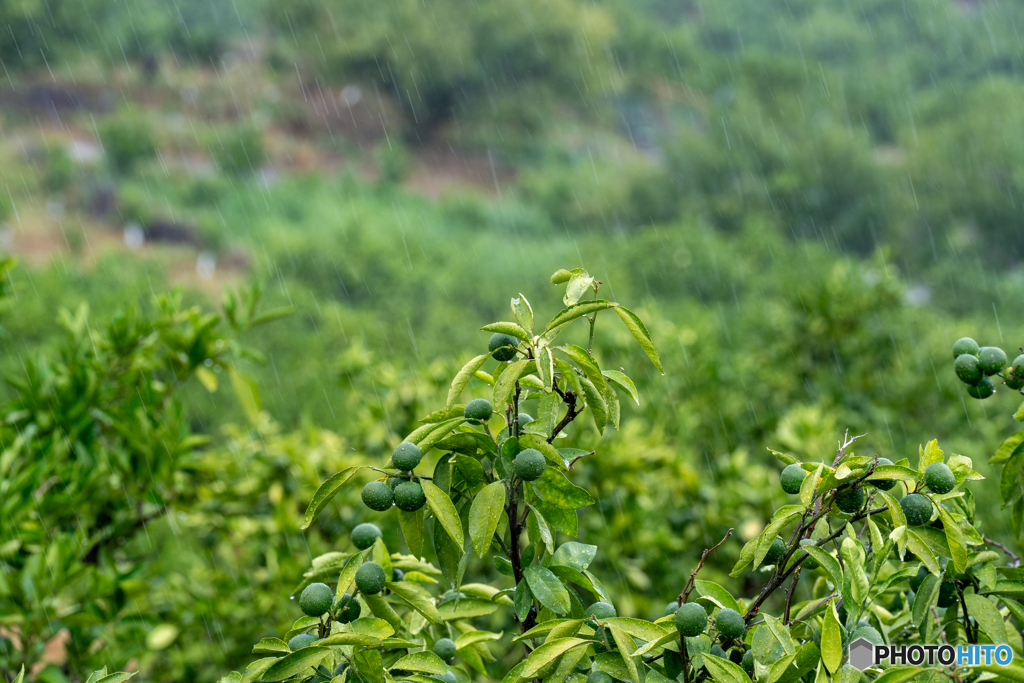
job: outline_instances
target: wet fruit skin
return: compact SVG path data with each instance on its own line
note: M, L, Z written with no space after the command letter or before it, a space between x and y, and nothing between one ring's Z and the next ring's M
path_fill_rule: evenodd
M896 480L875 480L868 483L878 489L887 491L892 489L896 484ZM895 464L891 460L882 457L878 457L876 466L889 465Z
M808 554L806 554L806 558L801 562L801 567L811 570L816 569L820 567L820 563ZM811 539L804 539L800 541L800 546L815 545L815 542Z
M299 599L299 607L306 615L314 617L319 617L326 613L330 610L334 597L333 591L326 584L320 583L313 583L306 587L302 592Z
M775 565L783 558L786 548L785 543L777 537L772 543L762 562L762 566L769 565Z
M951 607L958 599L958 595L954 581L943 581L940 585L937 606L941 608Z
M533 417L528 414L520 412L517 418L518 424L520 428L535 421Z
M590 618L592 617L601 620L612 618L616 616L617 612L613 605L605 602L595 602L586 608L584 615L585 618Z
M928 488L934 492L940 494L950 493L955 487L955 476L947 464L935 462L928 466L925 472L924 481Z
M716 618L716 626L720 634L725 637L734 639L742 637L746 630L746 625L742 616L737 612L729 608L725 608L720 610Z
M515 348L519 345L519 340L515 337L501 333L495 333L491 337L488 343L488 349L492 354L495 359L501 362L512 360L516 355Z
M435 642L433 649L434 654L438 655L442 660L449 661L456 655L456 644L449 638L442 638Z
M363 503L372 510L383 512L391 508L393 501L393 492L388 483L381 481L373 481L366 484L361 491L361 498Z
M543 473L546 466L546 460L540 452L534 449L525 449L518 454L513 462L513 470L516 477L525 481L533 481L539 478Z
M974 398L979 399L985 399L994 394L995 392L995 387L994 383L990 377L984 377L975 385L967 386L967 393Z
M382 532L377 526L371 523L361 523L354 528L351 535L351 539L354 545L360 550L364 550L370 547L375 543L376 539L382 537Z
M798 494L807 474L805 470L797 464L792 464L784 468L780 476L780 480L782 488L787 494Z
M341 623L348 623L359 617L361 613L361 607L360 603L352 598L351 594L345 593L342 597L337 600L335 604L335 611L337 620Z
M743 655L742 659L740 663L741 668L748 672L753 671L754 667L754 662L753 655L751 650L747 650Z
M842 512L850 514L856 513L862 509L866 501L867 496L865 490L861 487L850 489L842 491L836 495L835 502L836 507Z
M1024 379L1020 379L1015 376L1007 376L1004 383L1007 387L1013 390L1018 390L1024 388Z
M400 484L395 490L395 504L399 509L407 512L411 512L422 508L426 501L425 495L419 483L410 481Z
M927 568L922 565L915 576L909 579L910 587L916 594L924 580L929 574Z
M997 347L982 347L979 352L978 357L980 368L987 375L993 375L1001 372L1006 368L1007 362L1007 357L1004 351Z
M958 378L963 382L970 384L975 384L982 378L983 374L979 360L976 356L968 354L964 354L956 358L954 365L954 370Z
M1015 358L1011 365L1011 372L1013 376L1021 380L1024 380L1024 353Z
M288 646L290 650L295 651L311 645L319 639L315 635L303 633L305 634L298 634L288 641Z
M367 595L374 595L382 591L386 580L386 576L382 567L378 564L372 561L363 563L356 572L355 581L357 588L363 593Z
M956 341L953 346L953 356L956 358L964 354L968 354L977 356L980 351L980 348L976 341L968 337L963 337Z
M468 419L477 420L485 422L491 418L493 414L493 407L489 400L481 398L471 400L464 410L464 417Z
M932 505L930 500L926 496L916 493L905 495L900 501L900 505L909 526L921 526L929 522L932 514Z
M392 454L392 464L398 469L404 471L412 471L420 462L422 458L422 453L417 445L409 442L403 442L396 447Z
M673 622L676 627L683 636L694 637L700 634L705 630L708 620L707 614L703 606L698 603L691 602L683 605L676 610Z

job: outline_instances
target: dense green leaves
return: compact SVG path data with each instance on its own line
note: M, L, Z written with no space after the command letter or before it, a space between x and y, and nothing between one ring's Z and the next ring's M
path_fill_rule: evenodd
M313 496L306 510L304 523L302 528L307 528L317 516L361 467L352 467L339 472L323 483Z
M449 496L430 481L423 480L421 482L428 506L433 514L455 545L461 548L464 544L464 540L462 524L457 511Z
M500 518L503 513L506 499L505 485L501 480L488 485L474 497L469 515L469 533L474 548L479 556L483 557L489 548Z

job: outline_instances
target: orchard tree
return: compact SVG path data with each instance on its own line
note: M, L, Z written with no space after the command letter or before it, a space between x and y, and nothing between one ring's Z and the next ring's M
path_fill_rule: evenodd
M351 548L317 557L295 592L302 615L281 638L264 638L253 650L260 658L223 681L310 681L318 683L464 683L474 677L501 678L503 683L656 683L679 682L758 683L942 680L1024 680L1024 666L979 665L946 670L936 667L875 665L862 672L848 662L849 643L1009 643L1020 656L1021 639L1013 624L1024 625L1024 574L1015 555L976 530L974 497L968 484L982 479L967 456L945 454L935 440L920 448L914 459L891 460L853 452L858 437L844 438L834 454L816 463L772 451L781 462L780 489L792 497L743 548L732 575L760 588L747 596L697 577L708 556L720 545L735 542L730 533L702 556L661 617L653 621L617 615L614 595L588 569L599 548L575 541L578 510L595 503L588 492L570 481L576 462L601 455L572 443L565 429L586 414L599 432L620 422L619 391L639 402L633 382L620 370L605 370L591 350L596 324L616 313L659 370L660 361L643 322L623 305L597 298L601 283L582 270L560 270L551 282L568 284L563 308L547 325L536 325L530 304L522 294L511 301L516 322L490 323L488 351L470 360L454 378L445 406L425 419L380 466L351 467L322 483L305 512L306 528L342 488L368 471L374 478L362 487L361 498L371 516L395 512L409 553L386 547L380 528L387 516L354 527ZM517 623L516 646L498 661L491 647L505 635L488 628L499 611ZM472 555L489 559L504 578L491 584L466 581ZM1024 457L1024 432L1006 443L994 461L1007 463ZM490 397L458 402L474 377L491 387ZM561 340L575 322L587 340L587 348ZM507 670L499 668L512 657L520 660Z

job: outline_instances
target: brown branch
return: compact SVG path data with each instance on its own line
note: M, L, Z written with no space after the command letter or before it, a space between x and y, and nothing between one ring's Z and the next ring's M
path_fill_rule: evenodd
M1008 566L1013 567L1019 567L1022 559L1014 553L1005 545L987 537L983 537L983 541L987 544L992 545L1000 549L1012 560Z
M791 608L793 597L795 593L797 585L801 575L799 568L793 576L793 579L790 587L787 593L783 618L783 624L788 625L790 621Z
M548 444L552 443L559 433L578 416L583 412L582 408L577 411L576 406L577 398L574 392L570 390L566 390L563 395L564 401L568 407L566 415L561 420L554 428L551 434L547 439Z
M729 528L722 540L710 548L704 550L696 568L691 573L682 593L678 596L677 601L680 606L687 600L694 587L695 578L697 574L703 566L708 555L723 544L730 536L735 529Z

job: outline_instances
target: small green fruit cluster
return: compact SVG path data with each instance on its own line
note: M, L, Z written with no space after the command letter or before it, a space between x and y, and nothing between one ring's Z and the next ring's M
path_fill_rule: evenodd
M394 449L391 459L392 464L406 475L393 477L386 481L381 480L370 482L363 487L361 494L362 501L370 509L381 512L387 511L394 505L404 511L412 512L421 508L427 500L420 484L411 473L418 465L422 459L422 453L418 445L408 442L403 442Z
M1002 376L1006 385L1012 389L1021 390L1024 386L1024 353L1016 359L1007 371L1007 356L1001 348L993 346L980 347L975 340L965 336L953 344L954 370L958 378L967 385L968 394L977 399L985 399L995 393L995 385L991 376Z
M375 562L367 561L362 564L356 572L355 579L355 583L360 592L366 595L375 595L381 592L384 588L386 581L386 575L383 568Z
M491 337L488 343L488 349L492 356L500 362L504 362L512 360L516 355L516 349L519 344L519 339L510 335L499 333L495 333Z

